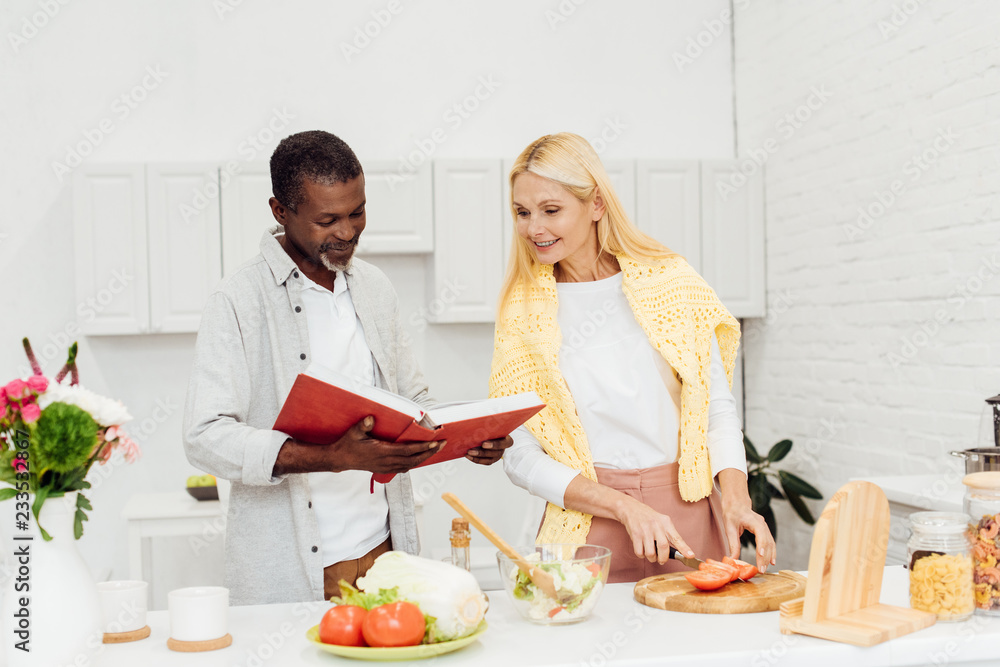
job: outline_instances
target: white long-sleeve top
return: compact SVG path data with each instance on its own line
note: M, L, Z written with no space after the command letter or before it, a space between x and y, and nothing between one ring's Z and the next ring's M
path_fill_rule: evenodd
M673 369L654 348L634 316L622 289L622 273L597 281L557 284L559 301L558 322L562 336L559 358L560 370L572 394L596 467L621 469L647 468L675 462L679 451L681 382ZM717 341L713 335L707 448L713 475L726 468L735 468L747 473L742 433L734 398L730 390ZM515 484L552 503L563 506L566 487L579 472L549 457L526 427L521 427L512 434L513 444L503 455L505 472Z

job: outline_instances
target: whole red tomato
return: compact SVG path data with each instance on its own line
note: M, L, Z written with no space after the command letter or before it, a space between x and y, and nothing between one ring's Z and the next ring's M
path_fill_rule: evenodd
M420 644L424 636L426 627L424 615L417 606L408 602L402 601L376 607L368 612L363 624L363 635L369 646L380 647L410 646Z
M319 625L319 638L322 643L350 646L366 646L362 628L365 620L369 613L363 607L348 605L338 605L328 610L324 615Z

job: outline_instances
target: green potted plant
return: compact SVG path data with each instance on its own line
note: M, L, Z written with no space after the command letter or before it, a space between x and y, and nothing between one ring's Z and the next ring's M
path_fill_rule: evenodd
M792 440L784 439L774 444L765 456L761 456L750 440L744 434L744 442L747 464L748 488L754 511L763 517L773 537L777 540L777 527L771 503L772 499L787 500L801 519L811 526L816 522L803 498L822 499L822 495L814 486L797 476L785 470L772 469L771 465L786 457L793 446ZM745 530L741 536L741 546L755 546L754 534ZM776 480L781 488L771 481Z

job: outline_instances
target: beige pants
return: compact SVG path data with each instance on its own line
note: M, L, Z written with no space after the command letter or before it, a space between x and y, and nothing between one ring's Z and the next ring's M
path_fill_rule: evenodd
M678 484L678 463L674 463L651 468L630 470L596 468L598 482L629 495L659 512L670 516L677 531L700 559L712 558L718 560L728 554L728 542L725 532L719 492L715 488L710 496L694 503L684 501L680 496ZM677 571L691 571L688 567L672 558L663 566L635 556L632 541L623 525L614 520L594 516L586 543L609 547L613 552L608 582L634 582L650 576Z
M339 562L324 568L324 595L327 600L334 596L340 596L339 582L343 579L354 587L358 578L365 575L378 556L391 550L391 538L387 538L385 541L360 558Z

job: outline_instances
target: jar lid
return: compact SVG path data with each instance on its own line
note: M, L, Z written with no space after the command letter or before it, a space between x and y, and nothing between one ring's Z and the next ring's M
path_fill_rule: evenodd
M909 514L909 519L913 528L919 528L926 532L942 533L959 532L966 530L971 518L968 514L957 512L946 512L926 511Z
M982 471L968 474L962 480L965 485L971 488L1000 491L1000 471Z

